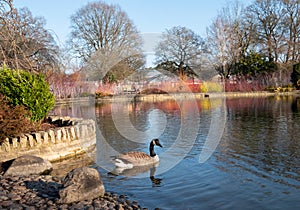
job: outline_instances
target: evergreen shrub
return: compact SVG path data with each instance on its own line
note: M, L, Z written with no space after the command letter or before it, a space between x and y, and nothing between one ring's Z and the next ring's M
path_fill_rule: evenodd
M46 117L48 113L54 105L55 101L55 97L50 90L49 84L45 82L43 75L39 74L35 74L22 70L12 70L4 66L0 70L0 93L2 93L11 104L15 106L22 105L31 112L31 121L37 121L41 120Z

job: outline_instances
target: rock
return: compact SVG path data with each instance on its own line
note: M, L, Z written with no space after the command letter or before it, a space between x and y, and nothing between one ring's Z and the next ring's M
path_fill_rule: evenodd
M122 204L118 204L116 207L117 210L124 210L123 205Z
M21 176L38 175L49 174L52 170L53 169L52 164L47 160L43 160L45 159L35 156L25 155L17 158L13 160L11 164L6 171L5 170L4 176Z
M5 200L7 201L2 201L1 204L1 206L5 208L10 206L14 203L13 202L12 200Z
M127 210L142 209L137 202L128 200L126 195L119 195L112 192L107 192L102 196L95 195L99 189L93 191L93 187L98 186L102 187L104 193L104 187L98 182L102 183L98 172L94 169L86 168L88 169L80 169L69 173L67 182L67 176L63 182L60 178L54 182L55 178L48 175L15 176L6 176L0 175L0 209L24 209L28 210L43 209L52 210L83 209L87 210L97 209L108 210L112 209ZM73 180L78 186L73 188L73 196L75 191L79 192L76 196L86 200L71 202L73 203L60 203L59 192L65 184L65 188L72 185ZM83 185L82 187L89 189L90 194L83 198L80 194L85 195L87 190L82 190L79 185Z
M59 203L69 203L86 200L91 200L98 197L102 197L104 195L105 191L101 178L97 170L92 168L85 167L81 167L81 168L74 169L66 175L66 176L63 181L63 189L60 190L59 193L60 196Z
M2 200L3 201L9 200L9 197L8 197L4 195L0 195L0 204Z

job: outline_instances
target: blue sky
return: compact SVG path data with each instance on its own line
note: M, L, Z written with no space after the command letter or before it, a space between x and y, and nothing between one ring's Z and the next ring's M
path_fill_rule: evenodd
M230 0L210 0L206 1L202 0L102 0L105 2L111 4L117 4L121 6L122 10L126 12L129 17L134 23L141 33L160 33L171 27L180 25L191 29L203 37L205 36L206 28L211 24L213 19L217 14L220 9L232 1ZM50 30L57 35L60 44L63 44L70 32L70 16L76 12L80 8L87 4L88 0L14 0L15 8L26 7L31 11L34 16L43 16L47 22L46 28ZM246 4L250 2L246 0L241 0Z

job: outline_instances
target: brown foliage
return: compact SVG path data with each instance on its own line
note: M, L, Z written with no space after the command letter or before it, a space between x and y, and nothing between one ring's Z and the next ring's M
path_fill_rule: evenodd
M12 137L20 135L22 133L31 131L35 130L36 126L32 123L31 122L29 116L30 116L30 112L23 106L11 106L8 102L3 95L0 94L0 145L4 140L4 139L8 137Z

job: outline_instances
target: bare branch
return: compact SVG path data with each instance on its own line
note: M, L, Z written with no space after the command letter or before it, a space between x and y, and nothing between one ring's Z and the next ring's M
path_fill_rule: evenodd
M137 55L141 55L141 48L142 40L140 35L130 19L128 17L125 12L122 11L119 6L113 5L109 5L100 1L87 4L87 5L80 9L71 17L72 27L71 39L69 41L71 47L78 57L82 58L86 65L85 70L88 70L87 74L90 79L97 80L102 79L112 67L130 57L141 59L141 56L135 56ZM125 71L126 68L122 68L118 71Z
M198 62L203 52L204 47L204 43L201 37L199 36L191 30L181 26L177 26L172 28L168 30L162 35L162 39L155 50L156 59L156 63L159 68L163 68L163 70L167 70L177 74L183 79L186 76L196 76L195 70L196 72L199 68L199 64Z
M26 8L20 9L19 11L12 6L12 1L5 1L9 6L5 8L3 1L1 1L1 6L0 15L1 19L0 28L0 62L7 65L13 69L19 69L19 68L30 71L44 72L55 66L58 62L57 56L58 50L53 38L49 32L44 29L45 21L43 18L37 17L33 17L30 11Z

